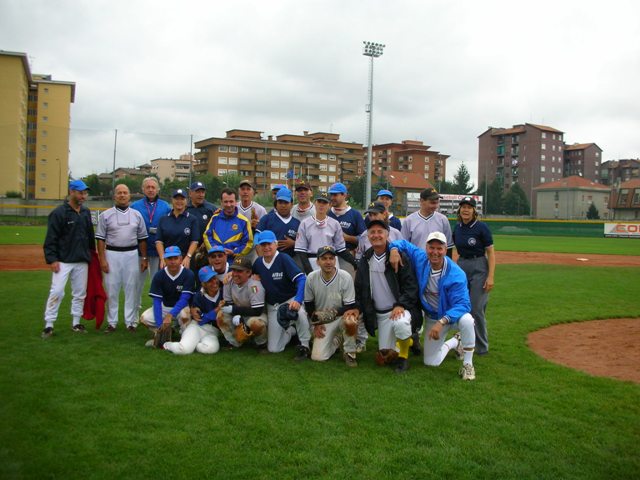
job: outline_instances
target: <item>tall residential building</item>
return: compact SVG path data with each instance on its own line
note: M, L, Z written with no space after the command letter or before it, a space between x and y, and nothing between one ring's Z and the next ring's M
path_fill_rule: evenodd
M600 172L600 168L602 160L602 149L595 143L575 143L571 145L565 145L564 152L564 168L563 173L564 177L576 175L584 178L593 182L600 182L601 177Z
M69 151L70 105L74 102L75 92L75 82L54 81L50 75L32 74L26 53L0 51L0 126L0 158L3 168L3 174L0 178L0 195L4 196L9 192L18 192L26 199L61 199L67 195Z
M400 143L389 143L372 146L373 163L371 171L377 175L389 175L385 172L396 171L414 173L419 175L434 185L446 179L446 160L450 157L437 151L432 151L428 145L424 145L422 141L405 140ZM367 155L365 150L364 160L366 161Z
M209 173L215 176L230 174L237 174L250 181L262 192L269 191L275 184L284 184L291 178L299 178L308 181L313 188L320 191L326 191L330 185L336 182L342 182L348 185L364 173L362 144L340 141L339 134L322 132L310 133L306 131L301 135L287 134L263 137L261 131L234 129L226 132L226 137L213 137L195 142L195 147L200 150L195 154L195 170L199 173Z
M557 181L563 177L564 163L564 145L563 138L564 132L548 126L527 123L520 125L515 125L511 128L495 128L491 127L479 136L478 171L478 186L483 182L491 183L495 179L499 179L507 191L514 183L519 183L531 203L534 187L546 182Z
M640 159L622 159L618 160L613 160L602 162L600 170L600 182L604 184L617 187L621 183L640 178Z

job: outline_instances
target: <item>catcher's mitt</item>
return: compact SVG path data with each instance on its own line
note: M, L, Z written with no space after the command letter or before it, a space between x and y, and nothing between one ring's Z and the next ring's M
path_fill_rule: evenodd
M171 325L167 325L162 327L157 330L154 336L153 343L154 348L162 349L165 342L171 342L172 338L172 330Z
M320 325L330 323L336 319L337 315L337 309L327 309L325 310L317 310L312 314L311 321L311 325Z
M398 352L392 349L383 349L377 351L375 361L380 366L389 365L393 363L398 357Z
M235 327L234 336L236 340L240 343L244 343L251 338L254 334L246 325L242 320L239 325Z
M296 321L298 318L298 312L293 310L289 309L289 303L284 303L279 306L277 314L277 320L279 324L282 328L286 330L290 326L292 322Z
M206 247L207 246L203 243L196 251L193 257L193 267L196 272L200 270L203 267L209 265L208 261L208 257Z

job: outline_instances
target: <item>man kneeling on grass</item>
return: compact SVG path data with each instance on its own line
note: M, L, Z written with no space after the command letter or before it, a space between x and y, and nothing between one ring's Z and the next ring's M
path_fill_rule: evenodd
M336 269L336 250L331 245L319 248L316 258L321 270L315 270L309 274L305 286L304 302L307 313L313 327L314 341L310 359L317 361L327 361L338 349L342 342L344 353L343 357L347 366L353 367L357 366L356 355L356 336L358 324L358 316L353 311L355 304L355 292L353 279L347 271ZM352 313L344 313L350 309Z
M177 355L186 355L197 351L204 354L216 354L220 349L218 337L220 332L216 326L217 317L220 307L222 292L222 284L213 268L208 265L200 269L198 274L201 285L201 289L195 295L188 315L187 309L183 309L178 316L181 326L181 337L179 342L165 342L163 348L172 352Z
M175 246L165 248L164 257L166 266L155 274L152 280L149 294L153 300L153 306L141 314L140 322L148 328L154 334L159 328L171 328L172 324L178 326L178 316L183 308L188 307L195 290L195 277L192 271L182 265L183 258L179 247ZM153 347L153 338L144 344L149 347Z

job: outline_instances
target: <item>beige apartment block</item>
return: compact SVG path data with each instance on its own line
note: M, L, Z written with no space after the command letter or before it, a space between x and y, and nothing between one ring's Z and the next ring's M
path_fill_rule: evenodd
M542 219L565 219L569 220L586 219L587 211L592 203L598 210L600 218L605 219L609 218L609 204L611 192L609 187L603 185L584 178L580 176L575 175L539 185L534 188L536 207L536 217Z
M69 154L70 104L74 102L75 92L75 82L54 81L50 75L32 74L26 53L0 51L0 102L4 106L0 111L0 156L5 174L0 179L0 195L4 196L9 191L19 192L26 199L63 199L67 193Z
M302 135L288 134L264 137L260 131L234 129L226 132L226 137L213 137L195 142L195 169L197 173L207 173L217 176L228 174L237 174L252 182L260 193L268 191L277 184L287 184L291 188L296 180L308 181L315 191L326 191L332 183L341 182L348 186L359 176L364 174L363 148L361 143L340 141L340 134L321 132L311 133L304 131Z
M393 171L417 174L435 186L446 179L446 160L450 157L437 151L430 150L432 146L426 145L421 141L413 140L405 140L400 143L389 143L372 146L373 161L372 166L372 172L378 175L390 176ZM365 161L367 156L365 151L364 157Z
M188 180L192 167L192 157L188 154L183 154L178 159L166 158L162 158L154 159L149 162L151 165L151 169L150 174L156 175L161 183L167 180L171 181L176 180Z

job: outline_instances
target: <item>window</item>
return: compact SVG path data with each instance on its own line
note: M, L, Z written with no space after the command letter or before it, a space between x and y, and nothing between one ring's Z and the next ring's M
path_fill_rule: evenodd
M47 176L46 173L42 172L44 173L40 173L40 178L42 179L46 179Z
M238 151L238 147L236 146L229 146L229 152L232 153L237 153Z
M600 155L599 152L595 152L595 157L598 158L599 158Z
M302 154L299 152L295 152L295 151L291 153L293 157L294 156L299 156Z
M328 169L328 168L327 164L320 164L319 166L321 171L327 171Z
M278 161L272 160L271 163L271 167L274 168L280 168L280 162Z
M48 87L44 87L44 93L49 93L49 89Z
M280 161L280 168L288 168L289 164L289 162L287 161Z
M541 144L541 149L544 150L546 150L546 144L544 143Z
M256 149L256 153L260 153L260 154L264 153L264 149Z
M632 201L632 205L636 206L640 205L640 189L636 188L634 191L633 199Z
M328 154L320 153L319 156L319 158L324 160L328 160Z
M552 144L552 150L555 151L556 149L556 145L554 144Z
M227 174L227 170L225 169L218 169L218 175L225 175Z
M281 156L280 155L280 150L271 150L271 155L277 157Z
M224 145L219 145L218 150L220 152L228 152L228 146Z
M541 161L543 161L547 158L546 157L543 153L543 155L541 155Z
M43 116L42 118L43 122L47 122L48 121L48 117L47 116Z
M626 206L628 195L629 197L629 189L621 189L619 195L617 203L617 206Z
M331 183L335 183L336 179L336 177L334 176L328 176L328 181Z
M261 177L261 178L265 176L263 172L256 171L255 173L255 177Z
M540 183L544 183L545 181L545 177L541 176L540 179Z
M540 170L541 172L545 172L546 171L546 167L543 165L541 165Z
M221 164L226 165L228 162L227 157L219 157L218 159L218 163Z
M43 102L43 106L44 108L48 108L49 104L48 106L48 102Z
M47 137L48 133L46 130L43 130L42 132L42 136L45 137Z
M325 175L319 175L319 180L322 182L327 182L327 176Z
M47 145L43 144L41 147L41 148L43 151L47 151Z
M284 157L288 157L290 156L290 152L285 150L282 150L281 152L281 156Z
M559 193L557 190L554 194L554 201L559 201Z
M280 179L285 180L287 180L287 173L285 172L281 172L280 175Z
M336 165L329 165L329 172L336 172Z
M542 138L546 138L546 132L542 132L541 135Z
M239 172L237 171L239 170L232 169L228 170L228 174L232 174L235 175Z
M279 177L279 172L270 172L270 178L273 179L277 179L275 180L279 179L280 175Z
M328 159L331 161L336 161L336 156L334 155L329 155Z
M246 147L241 147L240 150L240 152L247 153L245 152L250 152L250 148Z
M236 157L229 157L228 161L229 165L237 165L238 163L238 158Z

